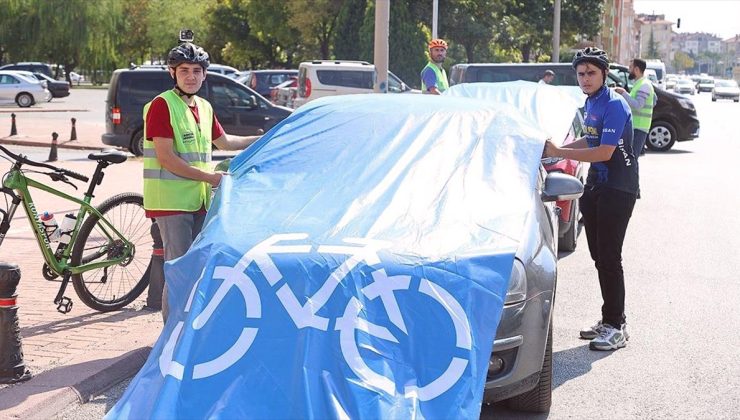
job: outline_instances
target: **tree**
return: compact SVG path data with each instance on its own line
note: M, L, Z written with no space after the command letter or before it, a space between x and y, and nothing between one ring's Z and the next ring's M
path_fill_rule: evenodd
M336 28L334 32L334 55L337 59L344 60L359 60L361 56L361 48L360 31L357 29L362 27L367 7L367 0L346 0L342 6L337 19Z
M694 67L694 60L685 53L681 51L677 51L674 56L673 65L676 70L680 72Z
M146 21L141 23L146 25L148 29L148 38L151 43L152 58L164 59L169 51L178 44L180 29L190 29L194 31L196 44L202 43L202 41L208 39L209 26L206 17L206 12L216 0L202 0L194 2L188 2L186 7L181 3L168 0L149 0Z
M453 0L441 4L440 15L445 17L445 25L440 34L446 39L460 45L464 48L468 63L480 61L476 58L482 56L489 59L490 53L488 46L493 40L495 31L498 25L498 18L502 11L501 2L494 0Z
M419 22L411 18L411 11L407 2L400 1L391 3L389 29L389 68L406 83L412 86L420 86L419 73L427 61L426 52L426 37ZM375 6L374 2L368 4L363 25L360 31L360 58L370 62L374 62L374 36Z
M316 54L322 59L329 59L331 54L330 49L337 20L342 7L343 0L292 0L287 4L290 17L288 24L298 32L307 53Z
M655 41L654 34L652 26L651 27L650 36L649 38L647 52L647 57L645 58L652 59L660 59L659 50L659 43Z

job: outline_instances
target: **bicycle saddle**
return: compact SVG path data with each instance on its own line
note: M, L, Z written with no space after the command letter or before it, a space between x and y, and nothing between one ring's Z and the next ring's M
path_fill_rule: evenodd
M88 155L88 159L92 160L103 161L114 164L125 162L127 159L126 153L116 150L109 149L111 150L105 150L96 153L92 153Z

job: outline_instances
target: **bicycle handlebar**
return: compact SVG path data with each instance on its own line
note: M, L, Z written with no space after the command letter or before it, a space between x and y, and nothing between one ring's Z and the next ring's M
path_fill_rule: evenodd
M65 175L83 182L88 182L89 178L81 174L63 168L55 167L55 166L39 162L32 161L24 156L15 154L0 144L0 149L6 154L18 162L32 166L45 168L50 169Z

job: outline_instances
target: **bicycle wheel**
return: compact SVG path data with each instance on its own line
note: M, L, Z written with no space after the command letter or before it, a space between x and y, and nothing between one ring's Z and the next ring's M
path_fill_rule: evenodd
M146 218L141 194L123 193L110 198L97 207L101 214L126 238L134 245L134 252L132 256L117 265L96 269L72 276L74 288L80 299L91 308L103 312L117 310L133 302L146 289L150 278L145 274L150 261L153 242L150 231L151 221ZM84 221L71 254L71 264L75 266L117 257L122 250L121 239L110 240L105 233L105 224L100 222L97 216L91 215Z

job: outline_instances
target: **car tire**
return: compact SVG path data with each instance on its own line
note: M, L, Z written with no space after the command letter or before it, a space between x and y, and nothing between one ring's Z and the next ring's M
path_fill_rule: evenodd
M718 100L714 97L713 96L711 100L713 101L711 102L715 102Z
M143 156L144 143L143 130L138 130L132 137L131 145L129 150L136 156Z
M740 99L734 99L733 102L738 103L736 102L740 102Z
M32 95L28 93L24 92L23 92L21 93L20 93L16 96L15 101L18 106L22 108L26 108L32 106L34 103L34 99Z
M552 403L552 342L553 328L551 319L550 323L543 363L538 382L532 390L513 397L507 400L508 408L518 411L545 413L549 411Z
M661 121L654 122L647 137L646 144L650 150L660 152L666 151L672 148L676 141L677 133L673 125L667 122Z
M579 215L579 202L577 199L572 201L570 209L570 226L563 236L559 238L558 249L561 251L572 252L576 249L579 230L579 225L578 221Z

